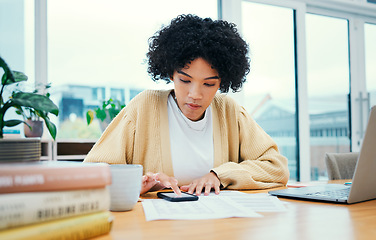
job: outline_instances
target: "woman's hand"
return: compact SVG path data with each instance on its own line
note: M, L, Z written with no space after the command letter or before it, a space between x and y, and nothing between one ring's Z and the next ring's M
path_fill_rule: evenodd
M182 194L178 186L178 182L175 178L167 176L166 174L162 173L155 173L147 172L142 178L142 183L140 195L149 191L155 191L160 190L166 188L170 188L178 195Z
M217 176L214 172L210 172L202 177L194 180L193 182L188 185L182 186L181 189L183 191L188 191L188 193L192 194L195 192L198 197L204 189L204 195L209 195L209 194L212 188L213 190L214 188L215 194L219 194L220 190L220 182Z

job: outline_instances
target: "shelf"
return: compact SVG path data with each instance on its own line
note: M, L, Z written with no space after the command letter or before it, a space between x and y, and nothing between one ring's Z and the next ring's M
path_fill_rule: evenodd
M53 144L52 140L48 140L42 139L41 142L41 156L40 160L45 161L52 161L53 159Z
M96 140L80 140L60 139L55 141L43 139L41 141L41 156L40 160L45 161L83 161L87 154L95 144Z
M76 161L83 161L86 156L86 154L82 154L84 155L58 155L57 158L58 161L65 161L69 160Z
M60 139L54 142L53 153L54 158L52 159L59 161L83 161L87 154L91 149L95 143L97 141L95 140L76 140L64 139Z

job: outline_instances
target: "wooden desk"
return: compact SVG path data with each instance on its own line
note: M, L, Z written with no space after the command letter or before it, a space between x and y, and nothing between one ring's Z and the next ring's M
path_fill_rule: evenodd
M264 217L258 218L232 218L208 220L170 220L146 221L141 202L137 203L133 210L128 212L112 212L115 218L113 228L109 234L96 238L98 240L119 240L128 239L135 240L139 239L160 240L172 239L183 240L187 239L192 240L203 239L228 240L271 239L275 240L292 239L303 240L318 239L322 240L329 239L337 240L335 239L347 240L354 239L358 240L369 239L376 239L376 200L369 201L350 205L303 201L280 198L280 200L287 203L287 212L261 213ZM250 193L267 192L268 190L263 191L246 191ZM155 197L155 194L149 194L145 197Z

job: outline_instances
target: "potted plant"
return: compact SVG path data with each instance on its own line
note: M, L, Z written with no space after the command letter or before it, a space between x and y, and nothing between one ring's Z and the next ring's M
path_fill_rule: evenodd
M111 98L102 102L102 105L98 107L93 110L88 110L86 114L87 123L88 125L92 123L92 122L95 117L100 120L100 126L102 131L105 129L112 120L121 110L121 109L125 107L125 104L121 103L119 100L115 100Z
M41 137L43 133L43 122L45 121L48 129L53 139L57 138L56 137L56 127L50 120L48 116L48 112L39 110L31 107L16 106L16 113L22 116L25 121L24 127L24 131L25 137ZM50 97L50 93L45 91L52 86L49 84L42 86L43 89L39 89L44 93L45 93L45 96L49 98ZM37 88L31 93L38 93L38 92ZM40 120L43 119L44 121Z
M32 109L36 111L44 121L54 140L56 137L56 127L50 120L47 114L51 113L57 116L59 112L58 107L46 96L31 92L24 92L19 90L13 91L9 99L4 99L4 90L7 86L25 81L29 78L24 73L16 71L12 71L4 60L0 56L0 68L2 68L4 72L1 78L0 101L0 161L20 161L39 160L40 156L40 138L33 138L29 141L22 139L3 139L4 135L4 127L13 127L26 121L17 119L5 120L5 115L8 109L14 108L18 110L24 108ZM32 142L32 145L25 145L29 142Z

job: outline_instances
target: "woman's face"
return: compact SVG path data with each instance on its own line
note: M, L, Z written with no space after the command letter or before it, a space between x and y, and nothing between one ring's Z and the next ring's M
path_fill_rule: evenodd
M197 58L180 70L175 71L171 80L174 82L174 87L177 104L184 115L190 120L195 121L202 119L205 111L212 101L216 93L220 86L220 80L218 72L205 60L201 58Z

